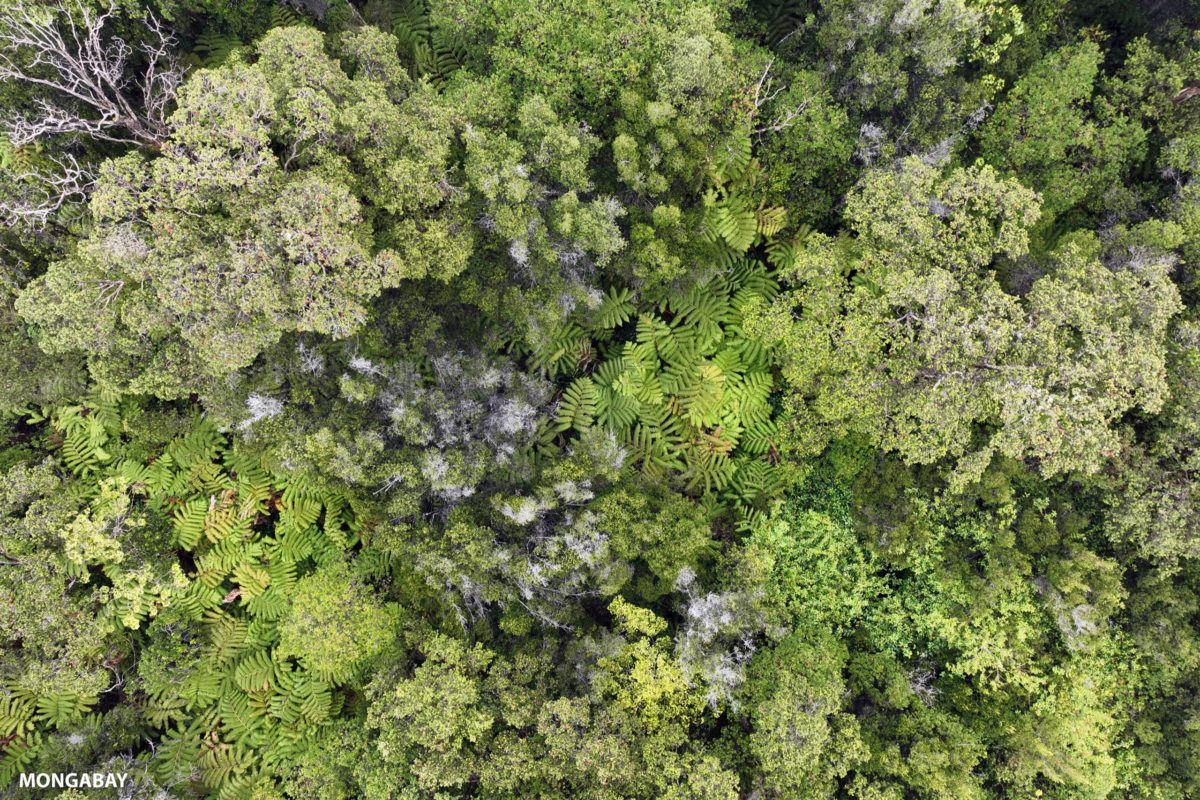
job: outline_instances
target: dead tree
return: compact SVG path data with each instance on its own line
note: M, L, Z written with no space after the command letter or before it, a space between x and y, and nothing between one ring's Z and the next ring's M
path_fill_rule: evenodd
M114 14L111 9L99 13L77 2L72 8L61 1L49 6L34 5L30 0L15 0L0 17L0 78L42 90L30 113L13 116L0 122L0 128L17 147L54 134L75 133L105 141L157 147L167 135L166 113L185 72L174 55L176 39L153 14L146 17L147 39L136 48L118 36L107 36L104 29ZM141 66L140 75L134 74L134 57Z
M96 178L95 174L89 167L80 164L74 156L65 155L49 158L55 168L31 170L13 176L13 185L0 194L0 222L9 226L23 224L36 228L41 228L68 203L86 201Z
M135 46L105 31L113 16L112 8L99 12L76 1L70 6L63 0L45 6L30 0L15 0L0 13L0 79L36 90L30 107L0 119L0 133L18 148L52 135L71 134L101 141L158 149L168 134L167 113L185 73L175 55L176 38L154 15L146 15L144 41ZM0 224L44 226L65 204L86 201L96 179L93 169L66 153L49 159L47 165L8 176L12 183L0 201Z

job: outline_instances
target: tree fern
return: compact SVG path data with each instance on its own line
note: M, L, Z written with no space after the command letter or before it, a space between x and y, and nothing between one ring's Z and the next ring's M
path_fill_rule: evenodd
M629 289L621 287L612 287L606 293L598 308L592 313L592 323L588 328L596 338L602 338L611 335L611 330L619 327L634 317L636 313L636 307L632 301L633 294Z
M451 74L464 64L468 49L466 44L456 32L444 30L432 24L427 3L410 1L399 6L392 15L392 33L396 36L400 46L401 56L414 78L423 78L440 87Z
M591 425L596 415L596 393L595 384L588 378L582 378L572 383L564 392L559 402L554 425L555 431L581 430Z
M66 724L79 720L98 701L93 697L89 697L70 692L59 692L52 694L39 696L36 701L36 709L34 717L36 721L60 728Z
M588 332L599 344L602 359L589 374L579 376L562 391L552 430L561 437L597 424L613 432L628 448L646 473L678 482L680 488L697 495L718 494L726 504L748 512L763 495L778 486L773 459L776 430L773 423L771 397L774 387L769 352L757 341L746 337L741 327L742 313L753 304L774 298L779 285L761 262L742 256L731 259L726 269L706 284L671 294L636 315L635 341L616 341L611 332L635 319L631 294L609 290L611 312L593 313ZM606 331L598 328L600 318L614 326ZM567 326L577 338L582 331L573 322ZM747 471L746 463L760 464Z
M227 61L234 52L243 46L241 39L232 33L210 29L198 34L192 49L195 57L198 61L200 66L209 67L216 67Z

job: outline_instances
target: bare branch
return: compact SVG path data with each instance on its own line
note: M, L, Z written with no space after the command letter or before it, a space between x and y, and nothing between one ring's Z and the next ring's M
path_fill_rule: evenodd
M86 200L96 180L96 174L88 167L80 164L73 155L63 155L49 158L59 168L55 171L31 171L14 176L16 187L0 196L0 221L9 227L21 223L40 228L68 202Z
M760 112L764 107L773 102L786 90L787 86L776 86L774 77L771 72L775 58L771 58L764 68L752 91L751 101L752 105L749 116L751 124L758 118ZM792 126L808 107L810 100L804 100L795 106L784 110L766 123L751 129L751 135L759 135L781 131Z
M76 0L72 8L62 0L48 7L35 5L31 0L15 0L0 17L0 79L44 89L49 97L37 99L31 114L0 120L0 130L18 147L49 135L75 133L101 140L157 147L167 137L166 111L185 73L175 56L176 38L150 13L145 22L149 37L137 52L119 36L105 36L104 28L113 15L111 9L98 13ZM140 76L133 75L131 61L136 54L145 65Z

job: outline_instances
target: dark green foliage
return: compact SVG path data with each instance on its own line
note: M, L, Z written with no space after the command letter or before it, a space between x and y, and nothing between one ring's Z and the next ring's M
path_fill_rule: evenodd
M86 793L111 800L1027 800L1185 800L1200 796L1200 12L1195 0L1123 3L1064 0L133 0L0 2L0 391L0 795L41 800L19 777L33 773L123 774L123 788ZM94 35L104 56L76 63L74 43Z

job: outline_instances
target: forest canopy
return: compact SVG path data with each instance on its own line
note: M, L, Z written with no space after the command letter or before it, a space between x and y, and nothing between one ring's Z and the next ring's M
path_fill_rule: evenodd
M1183 800L1200 797L1200 12L1197 0L578 0L0 0L0 795L12 798L286 800ZM120 787L45 789L28 775L120 774Z

